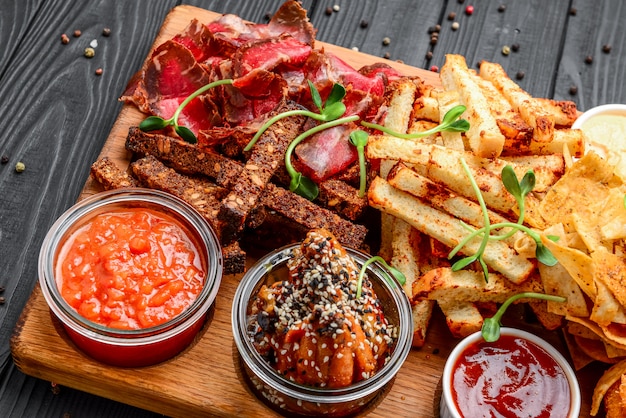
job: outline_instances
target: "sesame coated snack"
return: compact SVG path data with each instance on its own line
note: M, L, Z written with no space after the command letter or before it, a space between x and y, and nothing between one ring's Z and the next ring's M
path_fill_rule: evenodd
M289 278L261 288L251 306L249 333L257 350L280 374L296 383L318 387L341 388L371 377L384 365L390 355L397 329L387 322L380 303L367 276L363 280L361 298L356 298L359 268L332 234L322 228L309 232L300 247L296 247L288 264Z

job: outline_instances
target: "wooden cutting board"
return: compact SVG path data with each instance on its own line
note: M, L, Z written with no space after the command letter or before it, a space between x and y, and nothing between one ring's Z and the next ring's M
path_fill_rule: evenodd
M12 355L17 366L24 373L46 380L173 417L210 416L280 416L255 397L244 381L232 335L230 319L231 302L240 277L232 274L223 278L210 321L193 345L174 359L155 366L132 369L111 367L95 361L78 351L51 315L40 289L37 285L18 322L11 340ZM447 329L441 312L435 311L425 347L412 350L390 390L380 396L366 415L374 417L438 417L438 409L440 380L445 361L456 342ZM100 155L107 156L121 167L128 167L131 155L123 148L129 127L137 124L145 117L135 108L126 104L122 109ZM178 6L168 14L154 44L158 45L183 30L194 17L207 23L220 15L190 6ZM381 61L378 57L371 56L343 48L318 42L316 46L333 52L356 68ZM384 61L407 75L417 75L432 85L440 85L438 74L390 61ZM565 352L559 334L546 332L536 325L529 325L519 321L521 327L540 334ZM595 378L580 378L583 389L583 404L582 417L587 415ZM81 198L102 191L97 183L88 179Z

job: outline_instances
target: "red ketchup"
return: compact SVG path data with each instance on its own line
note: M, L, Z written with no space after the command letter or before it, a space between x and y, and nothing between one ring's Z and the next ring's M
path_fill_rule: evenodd
M64 299L84 318L105 326L118 329L145 329L161 324L177 316L197 298L204 284L204 267L195 244L181 225L167 214L144 208L127 208L98 215L72 234L64 244L57 261L57 283Z
M503 334L496 343L488 343L482 339L466 348L457 361L452 376L452 396L459 412L465 417L567 417L570 405L570 389L564 370L547 352L534 343L522 338Z

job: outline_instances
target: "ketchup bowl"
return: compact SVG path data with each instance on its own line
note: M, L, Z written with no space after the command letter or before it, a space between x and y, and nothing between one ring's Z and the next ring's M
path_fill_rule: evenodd
M215 233L205 219L190 206L176 197L156 190L134 188L101 192L79 202L62 214L50 229L42 244L38 266L40 287L51 312L75 346L94 359L107 364L123 367L140 367L159 363L176 355L190 345L204 325L219 288L223 269L222 253Z
M316 318L336 318L330 305L307 299L292 299L285 305L282 297L291 298L290 274L294 271L290 261L301 244L295 244L277 250L261 258L243 277L235 293L232 310L232 327L243 375L250 388L260 400L278 412L291 416L343 416L356 414L372 407L386 393L410 351L413 329L410 304L401 287L384 266L376 262L367 266L368 288L363 294L374 295L380 303L372 308L377 318L385 318L390 334L381 333L376 335L392 335L393 341L383 350L372 349L384 360L378 369L366 375L355 373L356 378L339 387L330 382L336 382L331 375L336 359L344 358L342 349L347 349L353 334L358 332L354 326L348 331L340 325L337 329L331 322L311 322L311 327L304 326L295 332L293 343L291 341L293 329L286 330L272 323L272 316L265 316L265 311L255 311L254 306L259 300L259 295L276 285L282 290L267 298L273 306L272 310L282 317L284 308L289 316L303 305L314 305L319 314ZM369 259L368 255L356 250L344 248L359 268ZM318 280L314 279L312 287L326 293L325 276L323 272ZM368 319L361 317L362 329L369 333ZM355 301L349 296L340 300L347 306ZM266 343L271 345L269 350L258 350ZM339 335L344 335L346 339L339 343ZM385 315L378 316L379 307ZM358 345L360 350L370 348ZM336 295L334 288L328 292Z
M567 361L558 350L544 340L531 333L511 328L502 328L499 341L491 343L485 341L479 331L463 339L453 350L446 362L442 377L442 394L440 402L440 417L445 418L465 418L477 416L515 416L523 417L532 416L574 418L579 416L581 404L581 394L576 375Z

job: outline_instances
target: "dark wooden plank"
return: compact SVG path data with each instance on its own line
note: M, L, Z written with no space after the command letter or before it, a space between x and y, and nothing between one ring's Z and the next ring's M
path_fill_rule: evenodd
M555 97L574 100L580 109L584 110L598 105L610 103L626 103L626 37L626 31L621 27L626 19L626 3L620 0L609 0L597 2L574 0L571 5L577 12L568 17L569 23L565 38L562 58L556 80ZM609 53L603 53L603 45L608 45L612 48ZM584 61L587 56L592 57L593 61L590 65ZM570 90L573 85L577 89L576 94L571 94Z
M3 2L2 7L2 13L0 13L0 38L2 41L2 47L0 50L0 78L4 75L9 64L20 44L24 39L25 34L29 31L29 27L27 23L31 21L38 11L44 2L41 0L26 0L19 2Z
M554 89L554 75L558 68L565 27L568 20L569 0L555 0L551 1L534 0L530 1L502 2L474 2L474 11L470 16L464 13L465 7L472 2L460 3L456 1L447 1L447 8L442 15L440 36L437 43L433 48L432 64L441 67L445 61L445 54L460 54L466 57L468 66L476 68L479 61L484 60L500 63L511 77L515 78L516 73L522 70L525 74L523 79L518 81L521 87L535 97L551 97ZM504 46L510 47L515 44L519 44L519 51L505 55L501 52ZM453 21L447 20L450 13L456 13L455 21L459 23L459 29L454 32L451 28ZM497 9L502 3L507 7L502 13Z
M138 69L167 13L176 3L168 0L159 1L103 2L74 1L70 2L2 2L2 41L12 48L2 50L3 68L0 84L0 111L3 116L3 128L0 134L0 155L9 156L9 162L0 166L0 283L6 303L0 307L0 363L2 367L0 405L0 416L61 416L72 409L69 405L84 405L83 414L92 416L92 408L103 416L127 416L138 413L136 409L102 400L89 401L90 397L54 397L48 383L25 377L15 370L10 357L9 340L15 324L38 276L36 260L45 233L61 212L74 203L87 178L89 166L98 154L121 106L117 99L132 73ZM93 39L99 40L95 58L84 58L83 51ZM13 168L18 160L26 163L26 171L18 175ZM62 46L60 35L67 32L72 42ZM111 28L111 36L106 38L101 36L104 25ZM72 38L71 33L76 29L83 31L81 38ZM101 76L95 76L95 70L100 67L105 71Z
M318 38L322 41L349 48L356 48L362 52L383 58L400 61L419 68L428 68L425 56L429 48L429 44L425 35L428 26L436 24L442 11L441 7L446 2L435 2L424 0L405 1L401 0L373 1L348 1L340 2L332 0L325 0L317 2L311 21L319 31ZM339 4L339 11L327 14L325 10ZM361 27L361 21L367 22L367 27ZM383 44L384 38L389 38L389 44Z

